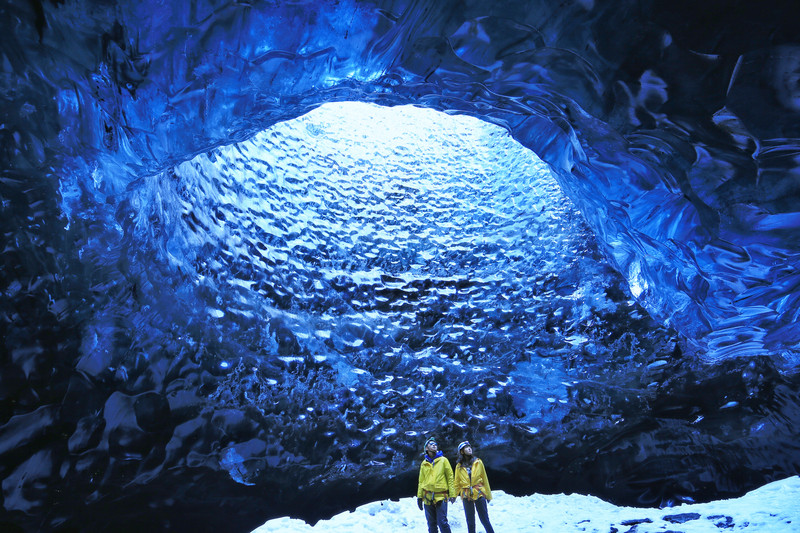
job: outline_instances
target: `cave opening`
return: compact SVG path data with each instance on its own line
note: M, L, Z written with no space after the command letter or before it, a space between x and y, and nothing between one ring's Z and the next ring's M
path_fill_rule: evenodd
M479 422L494 410L535 433L537 424L563 416L572 361L559 355L564 346L585 346L596 369L608 359L610 351L598 348L600 324L585 324L592 312L613 313L618 305L633 306L607 264L602 261L580 213L563 194L547 165L500 127L473 117L411 106L384 107L366 102L328 103L303 116L274 125L244 141L205 152L156 178L141 180L131 195L128 234L137 244L131 247L132 263L164 264L164 268L142 271L150 288L170 287L174 296L148 307L144 315L170 316L170 322L184 324L185 341L206 347L201 358L229 378L209 395L224 400L227 388L240 388L242 347L264 366L279 366L272 378L292 388L291 406L275 413L317 424L321 413L347 409L342 394L364 403L364 385L382 414L371 422L375 452L391 458L396 450L381 448L380 441L399 432L412 437L431 431L430 416L456 400L453 428L487 427L488 443L501 440L501 426ZM255 405L275 407L275 393L266 389L249 397ZM604 283L616 288L615 300L599 301L595 294ZM337 444L346 448L332 457L346 460L353 438ZM149 333L163 337L163 328L152 328Z

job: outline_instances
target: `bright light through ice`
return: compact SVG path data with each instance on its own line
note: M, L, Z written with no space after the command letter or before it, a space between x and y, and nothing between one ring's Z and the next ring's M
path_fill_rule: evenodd
M394 235L402 238L409 231L429 232L434 221L443 231L475 223L495 224L512 219L521 212L540 211L565 203L545 164L531 152L514 141L504 129L468 116L452 116L430 109L405 106L391 108L363 103L328 103L298 119L278 124L254 137L250 142L219 150L225 159L235 159L234 151L240 152L251 160L247 167L260 176L262 185L277 186L308 201L296 213L299 220L311 221L325 218L321 210L331 206L346 220L365 212L384 217L389 224L405 217L404 229ZM238 176L246 183L256 175L245 173ZM426 216L407 217L410 211ZM358 231L373 231L367 226Z
M409 201L416 195L426 195L434 191L441 191L437 199L441 202L447 199L476 200L482 210L508 198L508 187L514 183L499 174L508 173L507 166L531 165L539 167L531 170L534 175L543 172L546 167L535 155L513 142L504 129L466 116L450 116L430 109L407 106L391 108L362 103L347 102L327 104L289 123L280 124L270 130L286 128L296 134L307 134L306 147L311 151L308 170L323 166L324 179L337 182L350 196L353 192L369 206L385 200L385 193L404 190ZM497 160L515 153L502 167Z

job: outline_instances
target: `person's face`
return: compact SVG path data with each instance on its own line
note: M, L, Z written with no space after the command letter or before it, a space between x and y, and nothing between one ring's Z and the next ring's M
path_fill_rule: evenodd
M468 445L469 446L465 446L462 450L462 454L469 456L473 455L472 454L472 447Z
M428 455L432 455L436 453L438 450L438 445L434 442L430 442L426 447L426 451Z

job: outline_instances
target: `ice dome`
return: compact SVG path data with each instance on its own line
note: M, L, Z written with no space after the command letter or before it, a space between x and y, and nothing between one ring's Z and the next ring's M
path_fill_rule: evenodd
M2 69L2 355L0 371L1 526L26 530L204 530L249 531L273 517L292 516L313 522L375 499L412 494L422 443L432 433L445 443L473 439L493 469L494 484L510 494L581 492L623 505L661 506L733 496L799 471L798 434L800 155L800 14L794 2L538 1L385 1L125 2L12 0L0 6Z

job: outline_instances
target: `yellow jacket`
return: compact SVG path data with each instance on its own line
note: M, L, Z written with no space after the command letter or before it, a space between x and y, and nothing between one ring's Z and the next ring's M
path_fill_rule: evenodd
M462 499L476 500L484 496L488 502L492 499L491 490L483 463L480 459L475 458L471 465L470 473L463 464L457 463L455 471L455 489Z
M438 455L432 463L426 459L422 461L420 468L417 497L422 498L426 504L432 504L450 497L456 497L454 485L452 468L448 459L442 455Z

